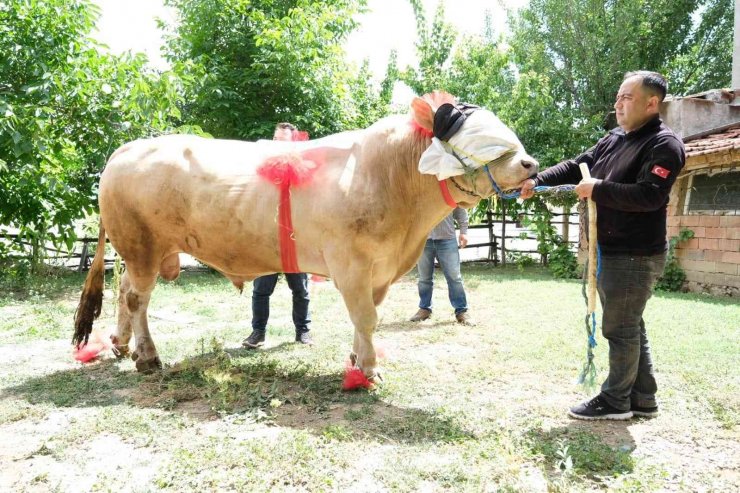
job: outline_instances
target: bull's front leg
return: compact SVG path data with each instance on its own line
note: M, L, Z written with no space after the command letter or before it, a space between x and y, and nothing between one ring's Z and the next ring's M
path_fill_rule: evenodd
M371 269L353 269L349 268L338 276L333 277L347 307L350 317L355 329L354 338L352 360L363 372L366 377L373 383L379 383L381 379L373 341L373 334L378 321L377 313L373 298L371 283Z

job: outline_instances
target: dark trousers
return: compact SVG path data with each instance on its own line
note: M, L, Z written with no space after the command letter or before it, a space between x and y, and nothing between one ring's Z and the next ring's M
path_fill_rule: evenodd
M292 317L297 332L308 332L310 323L309 306L308 277L306 273L289 273L284 275L292 292L293 304ZM253 281L252 304L252 329L265 331L270 313L269 301L278 280L278 274L272 274L257 278Z
M603 255L601 259L601 269L597 285L603 310L602 333L609 343L609 374L601 388L601 395L612 406L621 410L629 410L631 404L643 407L651 407L656 405L655 395L657 390L649 342L647 336L644 321L642 317L647 301L651 297L653 284L662 273L665 263L665 253L649 256Z

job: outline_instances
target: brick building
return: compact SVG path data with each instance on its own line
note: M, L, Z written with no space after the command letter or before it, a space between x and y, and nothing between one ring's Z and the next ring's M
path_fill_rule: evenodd
M668 237L676 237L681 229L688 229L694 232L694 238L678 244L676 255L687 276L687 288L692 291L735 296L740 296L740 122L684 139L687 155L686 165L672 191L668 209Z

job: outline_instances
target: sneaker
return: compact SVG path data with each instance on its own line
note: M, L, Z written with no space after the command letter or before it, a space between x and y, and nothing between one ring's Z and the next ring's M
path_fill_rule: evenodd
M431 310L420 308L415 315L410 318L409 320L413 322L418 322L426 320L430 318L432 313Z
M265 340L265 330L260 330L256 329L242 342L242 346L248 348L257 348L263 345Z
M590 400L582 403L570 409L569 414L572 418L587 420L629 420L633 415L632 410L622 411L615 408L609 404L599 395Z
M659 413L658 406L647 407L643 407L632 404L631 406L631 410L634 416L641 417L651 418L657 416Z
M295 342L307 345L313 345L313 341L308 331L296 331Z
M455 314L456 319L459 324L471 326L475 324L474 323L467 311L463 311Z

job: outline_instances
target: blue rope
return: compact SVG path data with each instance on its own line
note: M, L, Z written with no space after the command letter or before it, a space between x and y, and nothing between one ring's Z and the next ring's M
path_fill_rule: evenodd
M588 340L586 357L586 361L578 378L578 383L590 388L595 387L596 369L594 362L594 354L593 349L597 344L595 337L597 324L595 310L585 317L586 332L588 336ZM597 242L597 256L596 277L598 282L601 272L601 258L600 247ZM582 293L586 304L588 307L588 298L586 292L586 286L587 270L585 270L582 286Z
M591 329L589 332L589 336L588 340L590 348L594 348L597 344L595 338L596 326L597 324L596 319L596 315L595 311L591 313ZM601 260L600 247L597 242L596 248L597 250L597 258L596 275L597 283L600 276L601 270ZM588 303L588 300L585 301Z
M519 198L521 194L520 190L516 190L505 192L498 186L491 173L488 165L485 165L484 168L494 190L499 197L506 200ZM569 193L575 190L576 185L566 184L567 185L551 186L537 186L533 189L536 194L553 193L551 194Z
M575 190L576 185L568 185L550 186L536 186L533 190L535 194L545 194L547 193L552 194L569 193ZM521 196L521 192L518 190L516 190L511 192L500 194L501 198L506 199L515 199Z

